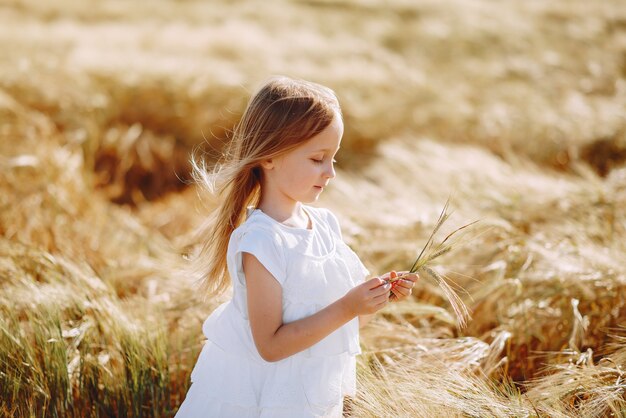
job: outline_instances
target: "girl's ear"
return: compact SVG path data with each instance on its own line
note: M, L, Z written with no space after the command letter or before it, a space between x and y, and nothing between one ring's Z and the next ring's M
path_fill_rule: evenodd
M274 163L272 159L269 159L261 161L260 165L264 168L269 170L273 168L274 167Z

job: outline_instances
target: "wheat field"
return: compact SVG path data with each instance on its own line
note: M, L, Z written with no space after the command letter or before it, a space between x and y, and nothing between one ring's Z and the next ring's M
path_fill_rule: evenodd
M272 74L284 74L323 83L338 92L346 128L337 165L337 176L315 205L331 208L340 219L345 239L373 274L408 269L431 232L448 197L453 212L442 233L478 219L467 240L438 259L433 269L448 279L472 313L467 328L460 328L445 296L429 277L421 277L410 300L388 305L361 333L357 398L347 400L343 414L354 417L626 417L626 9L619 0L587 1L392 0L154 1L5 0L0 6L0 415L14 417L173 417L189 386L189 375L202 346L201 321L229 295L206 301L189 278L180 273L199 244L192 237L217 202L190 181L189 153L202 148L207 162L215 161L255 87Z

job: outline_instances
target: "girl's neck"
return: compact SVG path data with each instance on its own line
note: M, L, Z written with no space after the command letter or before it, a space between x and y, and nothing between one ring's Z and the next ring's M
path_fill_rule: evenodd
M303 206L301 202L295 202L295 204L290 207L280 207L262 202L257 206L262 212L279 222L289 226L304 228L308 229L311 225L311 221L305 212L302 207Z

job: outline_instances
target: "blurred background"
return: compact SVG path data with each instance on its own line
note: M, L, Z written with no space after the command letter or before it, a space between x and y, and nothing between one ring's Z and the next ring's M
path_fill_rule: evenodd
M177 273L195 247L188 242L217 202L190 182L190 151L203 149L207 163L214 162L254 90L271 75L283 74L324 84L336 91L344 113L345 131L334 181L315 204L332 209L340 220L346 240L374 275L409 268L428 237L448 196L452 213L441 234L478 219L469 239L438 259L432 269L446 277L473 313L467 328L460 329L447 299L431 277L423 275L410 301L389 305L362 333L358 373L359 395L346 403L345 416L622 416L626 408L626 108L626 7L619 1L370 0L217 1L129 0L58 1L6 0L0 4L0 410L1 416L173 416L189 385L189 375L202 345L201 321L228 296L206 301L191 280Z

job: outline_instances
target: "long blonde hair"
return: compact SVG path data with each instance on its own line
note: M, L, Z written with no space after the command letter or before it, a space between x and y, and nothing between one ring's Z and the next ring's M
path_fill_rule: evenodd
M236 126L221 158L210 171L203 160L198 162L193 154L191 160L193 180L212 194L219 197L219 204L195 235L202 243L201 249L192 262L192 273L206 296L216 296L224 292L230 284L226 258L231 233L245 220L247 205L255 206L260 202L263 172L259 164L264 160L277 157L295 148L322 131L331 123L335 115L342 116L336 94L327 87L308 81L281 76L275 76L266 81L250 99L240 121Z

